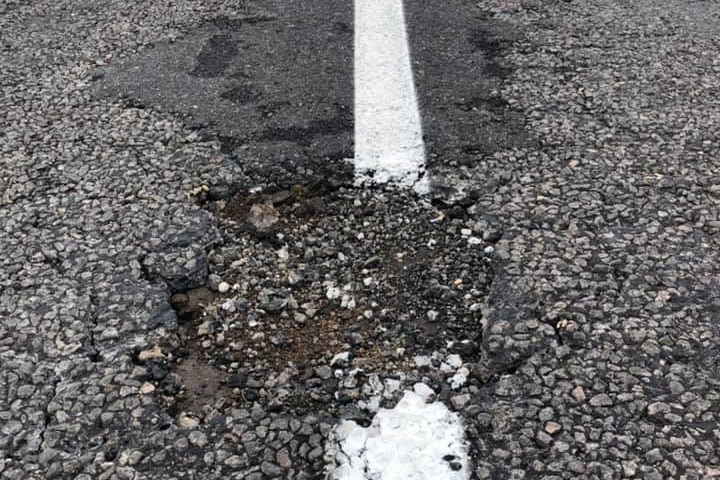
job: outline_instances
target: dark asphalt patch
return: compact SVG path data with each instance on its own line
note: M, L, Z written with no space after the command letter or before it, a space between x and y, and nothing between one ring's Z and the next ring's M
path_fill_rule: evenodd
M261 95L259 90L250 85L236 85L225 91L221 94L221 98L240 104L243 104L255 102L260 99Z
M526 147L534 144L522 114L513 110L502 97L501 90L504 80L512 72L501 64L500 58L518 39L518 33L498 20L489 20L486 14L472 3L456 0L451 0L440 5L419 0L409 0L405 4L415 76L421 111L429 167L436 181L445 174L459 167L471 167L500 150Z
M353 55L352 2L348 0L314 1L279 5L268 0L241 7L236 18L221 16L206 23L173 42L162 43L122 63L105 68L96 89L100 95L126 98L130 105L156 108L181 115L186 123L221 142L222 150L240 163L255 185L287 188L294 184L310 184L322 181L334 186L352 183L353 129Z
M313 1L280 6L266 0L243 6L236 17L219 16L173 42L159 44L127 61L103 69L96 90L102 95L125 97L131 106L153 107L181 115L187 123L220 142L222 151L241 164L254 185L283 190L293 185L323 182L333 187L351 184L353 179L353 6L351 0ZM437 187L452 182L453 171L471 167L500 150L526 147L534 144L521 113L512 109L502 97L501 88L510 71L499 59L518 39L518 34L504 24L491 20L477 7L458 0L439 6L417 1L406 1L406 13L429 166Z
M221 76L226 72L232 61L239 53L237 44L230 34L225 33L210 37L201 51L197 58L197 66L192 70L191 74L203 78L216 78Z

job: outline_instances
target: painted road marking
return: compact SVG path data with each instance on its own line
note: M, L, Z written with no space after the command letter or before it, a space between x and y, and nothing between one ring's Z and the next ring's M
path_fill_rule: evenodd
M400 402L392 409L381 408L366 429L351 421L343 421L335 429L336 445L331 446L335 454L333 480L369 480L373 479L392 480L467 480L470 476L470 463L462 420L458 413L452 412L440 401L429 401L435 394L426 384L416 384L413 391L406 391Z
M419 193L427 193L429 183L425 174L425 148L423 140L421 122L413 76L402 0L355 0L354 80L355 104L355 166L356 184L373 183L391 183L399 186L412 187Z

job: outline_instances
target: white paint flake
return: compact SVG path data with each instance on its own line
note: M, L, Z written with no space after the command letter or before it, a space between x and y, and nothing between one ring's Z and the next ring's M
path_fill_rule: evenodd
M462 423L458 414L451 412L442 402L429 402L435 393L424 384L417 384L413 391L406 391L401 401L392 409L380 409L369 427L364 428L351 421L343 421L335 430L338 446L335 460L336 466L332 476L333 480L468 480L470 473L470 467Z
M427 193L428 181L424 174L425 158L425 149L409 51L402 0L355 0L354 78L355 82L355 159L356 183L392 183L399 186L412 187L420 194Z
M467 381L468 377L470 373L468 369L462 366L453 376L449 381L452 389L456 390L463 386Z

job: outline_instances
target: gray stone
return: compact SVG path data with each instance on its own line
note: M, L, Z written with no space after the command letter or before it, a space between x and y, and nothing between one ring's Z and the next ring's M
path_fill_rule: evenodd
M597 407L605 407L612 406L613 402L609 395L605 394L599 394L592 397L589 401L590 405Z
M649 404L647 408L648 415L655 416L661 414L668 413L672 410L668 404L661 402L654 402Z
M257 231L261 233L267 233L273 230L280 220L280 214L274 207L264 204L253 204L247 216L247 222Z
M457 395L450 398L451 404L455 410L460 410L464 409L469 402L471 398L469 394L464 394L460 395Z

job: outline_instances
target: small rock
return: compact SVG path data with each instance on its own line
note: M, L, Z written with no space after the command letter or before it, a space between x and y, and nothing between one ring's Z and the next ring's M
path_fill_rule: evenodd
M622 461L621 464L623 469L623 473L625 477L632 477L636 474L637 468L637 466L635 462L631 461Z
M211 327L210 322L206 321L204 322L198 326L197 333L198 336L205 336L209 334L211 329Z
M192 431L188 437L190 443L199 447L204 447L207 443L207 438L206 434L199 431Z
M331 366L347 366L349 361L349 356L350 352L349 351L345 351L334 355L330 363Z
M481 466L475 470L476 475L479 479L484 480L490 478L491 473L489 469L485 467Z
M325 380L331 378L333 375L332 369L328 366L327 365L323 365L316 368L315 371L318 376L319 377Z
M664 471L668 474L670 478L677 478L676 475L678 470L676 466L671 462L666 459L662 462L661 466Z
M364 341L364 339L362 335L356 332L349 332L346 337L351 346L356 347L362 345Z
M20 422L15 420L11 420L6 422L0 429L0 433L10 436L14 435L22 431L23 426Z
M478 352L479 346L476 341L468 340L464 340L460 342L454 342L451 348L452 348L453 352L463 355L472 355Z
M448 355L446 359L446 363L451 367L455 369L461 368L462 364L462 360L460 356L456 354L450 354L452 355Z
M542 421L546 421L552 420L555 414L554 411L552 407L544 407L546 408L541 409L539 413L539 419Z
M431 364L431 360L429 356L414 356L414 361L417 367L423 367L428 366Z
M259 233L268 233L274 228L279 221L280 215L278 211L270 205L262 204L254 204L251 208L247 216L248 223Z
M273 399L269 402L268 407L268 411L273 413L277 413L282 411L284 407L284 405L282 401L278 399Z
M217 288L219 293L223 293L221 294L227 293L230 289L230 285L226 282L222 281L224 282L220 282Z
M543 431L539 431L536 436L537 441L542 445L546 446L552 443L552 437L547 433Z
M365 261L363 265L363 268L368 269L376 268L380 265L381 261L380 257L376 256L372 256Z
M457 390L466 383L470 372L467 368L463 367L459 369L455 374L449 381L453 390Z
M285 245L284 246L276 251L278 258L281 262L287 262L289 259L289 252L288 247L289 246Z
M389 398L396 392L400 389L401 383L398 379L386 379L384 382L384 395Z
M139 393L144 395L149 394L155 391L156 387L151 383L147 382L144 382L139 389Z
M552 421L550 421L545 424L545 430L548 434L553 435L562 429L561 425L559 423Z
M286 450L279 450L276 455L276 461L279 466L286 470L292 469L292 462L288 453Z
M454 396L449 399L454 409L458 410L462 410L467 404L470 400L470 394L463 394L461 395Z
M586 400L586 396L584 390L581 386L578 386L573 389L571 393L574 399L579 402L583 402Z
M653 464L661 462L663 458L663 456L659 448L655 448L650 450L645 454L645 459L649 462L647 463Z
M683 385L680 382L676 381L671 381L668 386L672 394L679 395L683 393L684 393L685 389Z
M648 405L647 411L649 416L654 416L660 414L668 413L672 410L668 404L661 402L655 402Z
M182 411L178 418L178 425L182 428L190 429L198 426L200 422L198 418L191 414Z
M31 385L21 385L17 390L16 394L18 398L25 399L31 398L35 390L35 387Z
M273 313L278 312L284 309L287 305L288 301L284 298L274 298L268 302L261 304L262 309L268 312Z
M288 341L288 338L286 334L282 332L280 332L270 337L270 340L273 345L279 346L281 347L286 345Z
M240 456L236 455L232 455L225 460L224 463L226 465L233 468L238 468L242 467L246 465L246 462Z
M222 279L219 275L215 274L210 274L208 277L207 281L208 287L212 290L218 291L220 283L222 283Z
M164 358L164 354L159 346L155 346L152 348L141 351L138 355L138 360L141 362L147 362L147 361L159 358Z
M599 394L592 397L589 402L591 406L600 407L604 407L611 406L613 403L612 399L608 395L603 393L604 394Z
M279 478L283 475L283 471L278 465L265 461L261 465L261 470L263 473L271 478Z

